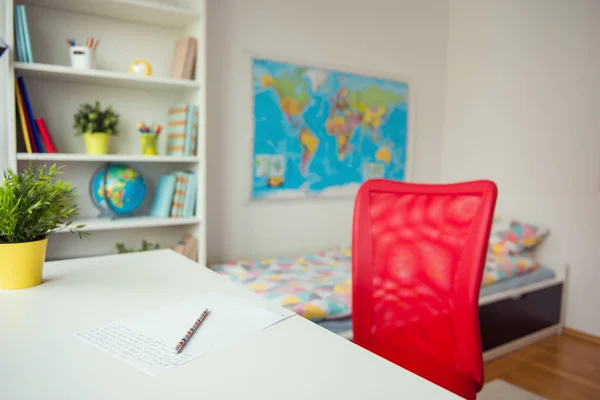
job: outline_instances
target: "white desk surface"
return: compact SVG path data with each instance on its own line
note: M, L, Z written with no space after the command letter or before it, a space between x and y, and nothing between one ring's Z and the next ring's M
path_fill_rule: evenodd
M108 354L74 337L73 333L104 324L116 319L177 302L212 291L220 291L257 299L257 295L170 250L49 262L44 267L44 282L37 287L15 291L0 291L0 396L3 400L56 399L175 399L179 398L236 399L339 399L344 400L378 398L451 400L459 397L375 355L297 315L233 344L215 350L167 373L152 377Z

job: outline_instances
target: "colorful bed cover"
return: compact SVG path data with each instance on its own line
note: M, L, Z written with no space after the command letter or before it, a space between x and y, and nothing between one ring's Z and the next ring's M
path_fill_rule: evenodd
M342 247L294 258L275 258L256 260L243 260L210 266L215 272L227 276L233 281L246 286L253 291L275 301L294 312L312 321L345 318L351 315L351 252L349 248ZM489 253L487 259L481 286L488 286L534 270L540 265L537 261L525 254L516 256Z

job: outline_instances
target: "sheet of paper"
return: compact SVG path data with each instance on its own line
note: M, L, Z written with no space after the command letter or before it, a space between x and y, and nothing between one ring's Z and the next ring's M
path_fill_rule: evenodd
M138 368L152 376L181 365L207 353L216 348L242 339L246 336L275 324L295 314L284 308L276 305L266 305L222 293L210 293L206 295L125 318L86 331L74 333L75 336ZM209 308L209 313L179 354L174 354L173 349L178 342L205 308Z

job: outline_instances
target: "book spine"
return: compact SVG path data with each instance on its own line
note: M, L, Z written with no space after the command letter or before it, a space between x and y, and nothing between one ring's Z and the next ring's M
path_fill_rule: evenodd
M192 137L193 133L194 111L194 106L189 105L187 110L186 121L185 138L184 151L184 155L188 156L192 154Z
M194 215L196 199L197 187L197 180L195 172L188 172L188 181L185 196L183 215L185 217L191 217Z
M157 217L169 217L176 183L176 177L172 174L160 176L151 212L151 215Z
M26 62L26 56L22 31L20 13L21 15L21 8L18 4L14 10L14 32L16 41L17 49L17 57L18 61L22 62Z
M199 110L198 106L194 106L195 110L194 113L194 117L192 141L192 150L191 154L193 155L197 155L198 136L199 130Z
M24 110L19 86L16 83L15 87L17 107L20 120L22 133L24 140L27 152L32 154L32 144L30 140L26 119L26 116Z
M181 172L176 172L176 181L175 190L173 195L173 199L172 203L170 216L173 218L180 217L182 216L182 212L184 199L184 190L185 174Z
M28 126L30 127L37 150L38 153L43 153L45 152L42 144L40 135L37 128L29 99L24 80L22 77L17 78L21 89L22 98L24 103L27 116Z
M188 106L185 104L180 104L170 108L169 113L167 127L167 155L185 155L185 136L186 122Z
M56 149L46 125L43 118L37 118L35 121L37 125L38 131L40 132L42 140L46 149L48 153L56 153Z
M181 172L180 177L181 182L180 187L180 191L175 193L178 197L179 206L177 209L177 217L183 217L183 211L185 204L185 200L188 181L188 174L184 172Z
M23 88L19 79L17 79L19 91L20 91L20 97L24 114L25 121L27 129L27 133L34 153L39 153L41 152L38 146L38 142L36 141L32 127L31 122L24 95Z
M34 62L33 54L32 52L30 40L30 36L28 22L26 7L23 4L21 10L22 29L23 28L25 50L27 58L27 62L32 63Z

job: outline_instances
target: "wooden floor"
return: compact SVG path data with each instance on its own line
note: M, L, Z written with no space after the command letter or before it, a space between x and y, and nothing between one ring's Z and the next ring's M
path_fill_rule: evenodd
M589 399L600 399L600 345L564 336L553 336L503 357L485 364L485 382L500 379L549 399L566 399L570 400Z

